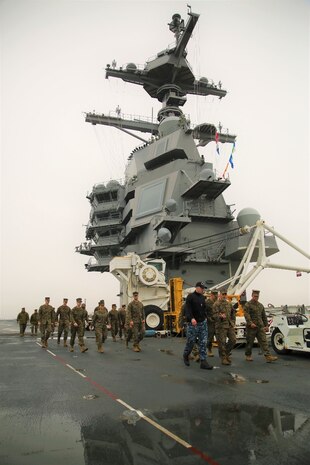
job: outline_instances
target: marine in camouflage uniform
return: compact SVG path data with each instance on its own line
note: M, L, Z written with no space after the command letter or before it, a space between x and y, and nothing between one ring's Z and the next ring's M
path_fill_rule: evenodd
M64 334L64 347L67 347L67 341L70 325L71 309L68 305L68 299L64 297L63 301L63 305L59 306L56 313L56 321L58 321L58 327L57 344L60 344L60 339L63 332Z
M55 322L54 318L55 318L54 306L53 308L50 304L49 305L50 299L49 297L45 297L45 304L41 305L39 308L39 320L41 335L41 344L42 348L47 348L48 346L48 340L52 331L52 324L53 326Z
M184 349L183 360L186 366L190 366L189 356L197 339L198 339L198 343L200 359L200 369L212 369L214 366L210 366L206 360L206 346L208 335L206 316L206 303L203 294L205 286L203 282L196 282L195 291L187 296L185 303L185 312L187 324L187 341Z
M35 309L33 314L30 317L31 330L31 334L32 336L37 334L38 327L39 321L39 316L38 311L39 310Z
M56 322L56 314L55 309L56 308L52 307L52 318L51 331L50 338L53 339L54 333Z
M212 347L214 339L215 333L215 322L213 314L213 306L215 302L217 299L218 292L216 291L212 291L210 295L206 300L207 321L208 325L208 329L207 354L208 356L213 357L214 355L212 351Z
M23 337L27 326L27 322L29 321L29 314L26 312L24 306L21 310L21 311L17 316L17 322L19 323L20 329L20 337Z
M236 318L235 311L231 303L227 299L227 292L223 290L220 294L218 300L214 303L213 308L213 315L215 322L215 326L216 336L218 344L219 354L223 365L231 365L231 357L230 357L232 350L236 343L235 326Z
M85 352L89 349L85 346L84 342L85 320L87 320L88 316L86 309L82 307L82 299L77 297L76 301L77 305L71 309L71 314L70 318L71 326L70 351L70 352L74 352L74 344L76 335L78 335L78 341L80 349L83 354Z
M258 300L260 291L256 290L252 290L252 299L244 305L244 314L246 321L246 342L245 355L247 361L253 361L252 356L252 349L254 342L255 338L257 338L259 344L264 354L265 358L268 363L275 361L278 357L270 355L270 353L266 336L266 330L268 330L268 322L265 311L264 307Z
M108 329L110 328L109 324L109 320L103 329L102 340L103 345L107 339L108 335ZM94 310L94 315L95 313L95 312L99 310L101 304L102 305L103 305L107 314L109 313L107 308L104 306L105 302L102 298L98 303L98 307L97 305ZM93 324L93 321L92 322Z
M122 341L123 337L123 331L125 339L127 336L127 329L125 328L126 318L126 306L124 303L121 308L118 310L119 326L119 336Z
M86 304L84 303L83 302L81 306L84 311L85 316L83 328L83 335L84 337L86 327L86 323L88 323L89 317L88 318L88 313L86 308Z
M109 312L109 323L111 327L111 333L113 340L113 342L116 342L116 336L118 333L119 318L118 311L116 307L116 304L112 304L112 308Z
M99 302L99 306L95 308L93 319L93 324L95 329L96 341L98 349L98 352L103 353L104 351L102 346L107 336L107 326L109 322L109 313L105 306L104 307L104 302L103 300Z
M136 290L133 294L133 299L128 305L126 315L126 325L132 332L133 340L133 351L140 352L141 348L139 344L142 339L143 339L145 331L145 318L144 307L142 303L138 300L139 296L138 292ZM128 341L128 335L127 338Z

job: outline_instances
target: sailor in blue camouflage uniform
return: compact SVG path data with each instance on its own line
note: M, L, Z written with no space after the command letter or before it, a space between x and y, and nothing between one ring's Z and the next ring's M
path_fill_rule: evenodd
M196 282L195 291L187 296L185 304L185 312L187 324L187 340L183 355L183 360L186 366L190 366L189 356L197 339L198 341L200 360L200 369L213 369L213 366L209 365L206 359L206 346L208 337L206 303L205 298L203 294L205 286L203 282Z

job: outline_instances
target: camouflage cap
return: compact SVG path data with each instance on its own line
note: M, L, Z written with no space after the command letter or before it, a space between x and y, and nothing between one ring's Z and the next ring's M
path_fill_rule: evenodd
M45 297L45 300L50 300L50 297Z
M133 293L133 297L134 296L139 294L138 291L134 291Z
M104 305L105 301L102 299L98 302L99 304L100 305Z
M217 290L213 290L212 289L211 294L217 296L218 295L218 291Z
M82 302L82 298L77 298L76 301L78 302Z
M64 301L68 301L68 298L63 298Z
M252 290L252 295L259 295L260 293L260 291L258 290Z

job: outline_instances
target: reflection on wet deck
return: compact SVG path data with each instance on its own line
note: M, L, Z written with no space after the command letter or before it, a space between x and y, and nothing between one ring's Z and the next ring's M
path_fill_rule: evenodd
M227 404L213 404L211 405L199 405L189 408L171 409L155 412L144 412L145 415L190 444L210 458L209 463L215 465L248 465L253 463L271 465L309 465L305 452L299 446L299 442L304 444L305 434L309 435L310 421L306 416L255 405ZM83 424L82 429L82 438L84 443L86 465L116 464L152 465L159 464L197 464L209 461L200 459L167 435L146 423L135 411L128 410L123 412L119 422L104 416L92 418L91 424Z

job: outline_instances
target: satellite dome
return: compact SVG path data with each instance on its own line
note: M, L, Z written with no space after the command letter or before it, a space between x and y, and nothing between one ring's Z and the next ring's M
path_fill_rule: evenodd
M120 183L118 181L114 180L110 180L106 185L106 187L110 189L116 187L114 188L118 188L120 185Z
M177 204L175 200L173 199L168 199L165 205L165 207L169 212L173 212L176 211L177 207Z
M261 217L257 210L253 208L248 207L243 209L238 213L237 217L237 221L240 228L242 228L246 226L253 226L255 225L257 221L261 219Z
M137 67L135 63L128 63L126 67L126 70L136 70L137 68Z
M199 81L207 84L208 83L208 79L205 77L201 77L199 80Z
M168 116L161 121L158 128L160 136L163 137L168 135L174 132L179 129L180 129L179 122L179 117L173 116Z
M215 175L214 177L214 173L212 169L208 169L206 168L201 171L199 176L199 180L206 181L214 181Z
M164 228L160 228L158 232L158 239L162 242L168 242L170 241L172 236L170 230L166 228L162 227Z

